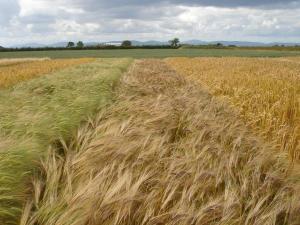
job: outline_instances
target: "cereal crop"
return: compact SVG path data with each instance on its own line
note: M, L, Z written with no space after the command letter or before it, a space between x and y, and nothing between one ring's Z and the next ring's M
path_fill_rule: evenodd
M181 74L193 80L197 81L215 95L224 97L238 109L245 122L260 133L264 138L270 142L277 144L277 149L288 152L291 159L300 159L300 69L299 58L290 58L268 59L258 58L254 59L246 58L196 58L192 59L184 58L171 58L167 60L168 64Z
M95 60L86 58L84 59L67 59L45 60L35 60L31 59L25 60L6 60L0 61L0 88L8 87L17 83L21 81L27 80L41 75L49 73L68 67L86 63L94 61Z

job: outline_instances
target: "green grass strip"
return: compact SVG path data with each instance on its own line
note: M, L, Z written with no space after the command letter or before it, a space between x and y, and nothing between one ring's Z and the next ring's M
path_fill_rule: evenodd
M92 63L81 65L21 83L8 89L4 89L0 90L0 224L17 224L20 215L25 194L28 190L30 181L29 177L33 174L41 157L45 155L50 144L55 143L59 138L68 139L73 133L82 121L113 100L112 89L122 73L126 70L132 60L130 59L100 59Z
M73 50L51 51L34 51L12 52L0 52L0 58L22 58L35 57L42 58L46 57L55 58L81 58L85 57L108 58L130 57L131 58L154 58L177 57L279 57L296 56L300 56L300 51L272 50L233 49L122 49L120 50Z

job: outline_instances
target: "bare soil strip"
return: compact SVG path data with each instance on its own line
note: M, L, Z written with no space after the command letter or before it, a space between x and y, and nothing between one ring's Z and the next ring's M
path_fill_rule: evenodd
M222 224L226 225L241 224L257 225L280 224L297 225L300 221L299 169L290 169L279 153L249 132L233 110L203 90L196 84L190 83L176 73L159 60L143 60L136 62L121 81L117 91L117 99L115 103L79 129L77 134L70 143L64 143L49 150L49 158L42 165L43 172L33 180L34 193L24 209L21 224L32 225L103 225L122 224L126 225L181 224Z

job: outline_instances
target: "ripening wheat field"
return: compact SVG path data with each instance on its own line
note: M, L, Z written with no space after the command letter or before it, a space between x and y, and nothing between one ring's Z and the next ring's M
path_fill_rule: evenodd
M5 87L0 88L0 224L45 225L300 225L299 107L300 85L300 58L280 58L276 59L250 58L169 58L164 59L85 59L67 61L68 66L62 70L55 68L55 72L42 69ZM26 68L35 63L41 68L56 64L56 60L47 59L39 62L23 62L8 65L7 68L21 65Z

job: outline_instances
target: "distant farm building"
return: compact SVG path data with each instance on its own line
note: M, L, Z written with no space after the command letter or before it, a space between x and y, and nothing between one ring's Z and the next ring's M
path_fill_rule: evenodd
M106 46L121 46L122 44L122 42L107 42L103 44Z

